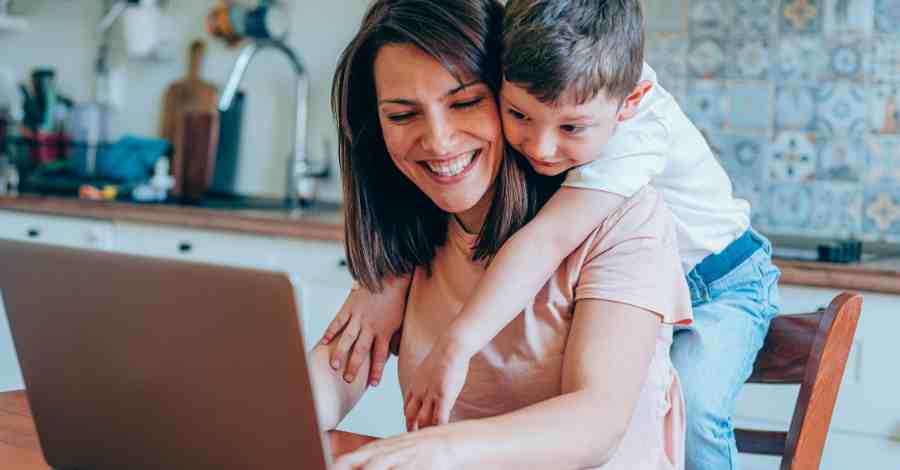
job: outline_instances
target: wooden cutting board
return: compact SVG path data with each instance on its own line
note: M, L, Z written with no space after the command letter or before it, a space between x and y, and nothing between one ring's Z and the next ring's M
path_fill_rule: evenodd
M196 40L191 43L188 51L189 61L189 68L186 76L170 85L164 95L164 106L162 116L161 137L170 142L173 147L173 173L176 179L174 193L179 196L181 185L179 170L184 163L184 150L181 146L183 140L179 139L178 130L183 121L186 112L204 112L217 115L218 89L212 84L203 80L199 76L205 50L205 43L200 40Z

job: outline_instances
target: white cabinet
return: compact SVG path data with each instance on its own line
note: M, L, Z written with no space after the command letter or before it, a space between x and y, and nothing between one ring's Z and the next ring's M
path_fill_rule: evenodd
M134 223L116 222L115 227L117 241L116 250L126 253L139 255L262 269L272 269L275 257L269 239L250 235L228 232Z
M0 392L24 389L24 384L8 323L4 303L2 300L2 291L0 291Z
M900 387L900 368L896 365L898 334L900 330L900 296L863 292L863 308L838 399L821 468L900 468L900 402L897 398ZM738 398L736 414L736 425L756 428L787 430L800 386L746 385ZM782 312L789 313L807 312L826 305L842 290L782 285ZM758 470L778 468L775 459L745 455L745 469Z
M352 279L347 268L345 255L342 243L338 242L281 238L272 240L269 249L274 256L273 269L294 274L304 281L312 281L331 286L349 289ZM331 314L337 313L337 308Z
M41 215L12 211L0 211L0 238L22 241L31 241L73 247L100 249L110 249L114 246L113 225L111 221L55 216Z

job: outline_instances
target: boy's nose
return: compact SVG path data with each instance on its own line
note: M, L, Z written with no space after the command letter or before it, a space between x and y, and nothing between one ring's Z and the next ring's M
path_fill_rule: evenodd
M552 137L539 135L534 138L529 140L525 145L528 156L535 160L542 162L549 162L555 160L556 150L556 145L555 141Z

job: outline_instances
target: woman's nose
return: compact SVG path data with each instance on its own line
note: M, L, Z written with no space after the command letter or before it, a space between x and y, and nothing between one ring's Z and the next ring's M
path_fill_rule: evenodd
M428 118L426 128L421 140L422 144L424 150L435 155L442 155L453 151L453 145L456 133L455 127L451 121L442 116L433 116Z

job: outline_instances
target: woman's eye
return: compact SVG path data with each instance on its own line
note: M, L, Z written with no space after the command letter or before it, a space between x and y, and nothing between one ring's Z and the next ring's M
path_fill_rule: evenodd
M576 135L582 133L586 128L586 126L568 125L564 125L560 127L563 131L569 134Z
M402 113L388 115L387 117L390 121L395 122L406 122L414 116L414 113L410 112Z
M477 105L483 100L482 96L474 99L466 101L453 104L452 107L456 109L463 109L471 107Z
M514 109L510 108L507 111L510 116L517 120L525 120L526 116L522 113Z

